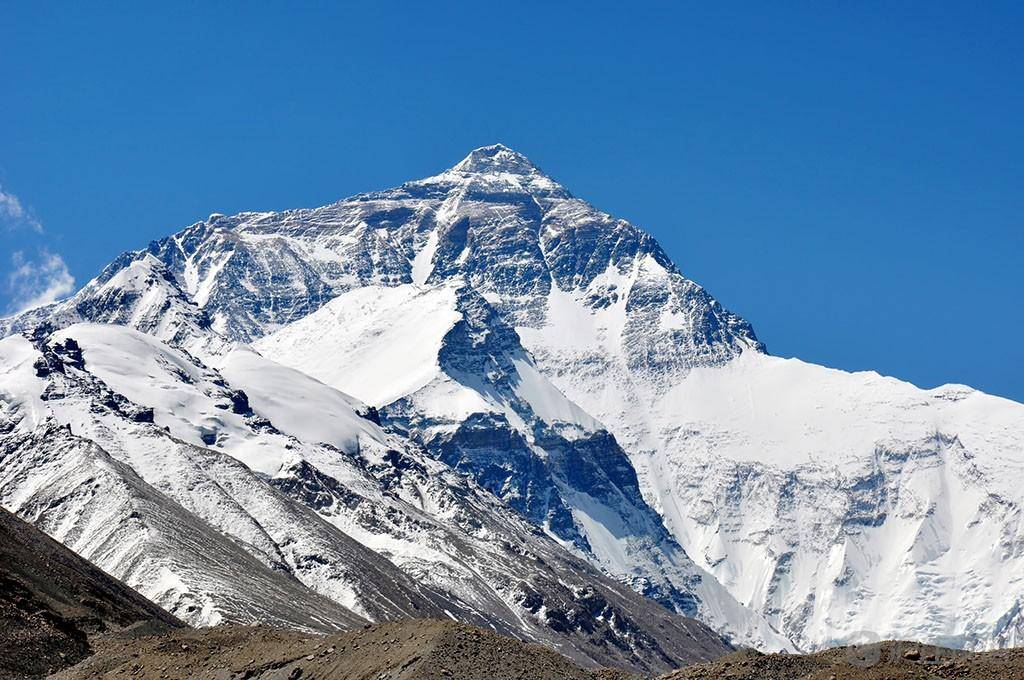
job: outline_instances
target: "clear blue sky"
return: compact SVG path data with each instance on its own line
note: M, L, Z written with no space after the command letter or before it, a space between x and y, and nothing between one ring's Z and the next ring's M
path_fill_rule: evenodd
M46 287L67 288L57 255L81 284L117 254L215 212L312 206L437 172L477 146L500 141L521 151L578 195L653 232L686 273L750 321L772 352L848 369L871 368L927 386L956 381L1024 401L1024 11L1011 3L711 3L631 7L624 3L360 3L336 8L266 4L191 3L158 12L135 6L154 3L69 4L2 1L0 9L0 283L0 312Z

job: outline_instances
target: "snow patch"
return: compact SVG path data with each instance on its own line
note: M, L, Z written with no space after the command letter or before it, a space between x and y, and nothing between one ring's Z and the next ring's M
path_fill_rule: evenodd
M433 263L434 255L437 249L439 237L437 228L430 233L424 246L416 255L412 261L411 266L411 274L412 282L417 285L424 285L433 270Z
M437 358L444 337L462 316L456 309L456 289L452 286L440 286L424 290L412 284L388 288L372 286L342 294L316 312L258 341L254 346L261 354L313 377L343 392L351 394L373 406L384 406L426 385L439 374Z

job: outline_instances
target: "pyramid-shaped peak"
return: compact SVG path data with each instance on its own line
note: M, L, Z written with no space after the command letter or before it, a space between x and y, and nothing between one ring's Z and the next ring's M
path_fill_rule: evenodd
M529 174L540 173L539 169L525 156L499 143L475 149L451 170L466 173L498 173Z

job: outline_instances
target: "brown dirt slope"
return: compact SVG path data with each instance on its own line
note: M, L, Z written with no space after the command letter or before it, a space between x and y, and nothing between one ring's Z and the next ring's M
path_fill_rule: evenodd
M96 654L54 677L60 680L114 679L122 678L244 680L640 680L617 670L584 670L550 649L451 621L406 620L364 627L328 637L264 627L222 627L210 629L178 629L162 635L141 636L128 632L106 634L95 638ZM910 643L889 642L872 645L838 648L810 655L763 654L748 650L662 676L660 680L1024 680L1024 649L981 653L960 652Z
M77 662L90 653L89 634L143 624L155 631L183 625L178 620L125 585L103 572L19 518L0 507L0 679L36 677Z
M63 680L94 678L209 678L213 680L232 680L246 678L304 680L435 680L624 680L633 676L617 671L586 671L563 656L540 645L528 644L466 625L434 620L408 620L381 624L324 637L262 627L229 627L177 630L167 635L149 637L105 636L97 642L97 653L77 666L55 676Z
M662 680L926 680L950 679L965 680L1024 680L1024 648L980 653L958 651L906 642L885 642L869 645L835 648L808 655L763 654L749 650L734 653L713 662L690 667L662 676Z

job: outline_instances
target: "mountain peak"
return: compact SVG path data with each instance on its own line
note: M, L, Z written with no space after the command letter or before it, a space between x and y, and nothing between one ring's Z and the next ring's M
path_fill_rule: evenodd
M540 174L540 170L527 158L523 155L502 144L499 143L474 149L451 170L458 172L479 174L496 173L506 173L523 175Z

